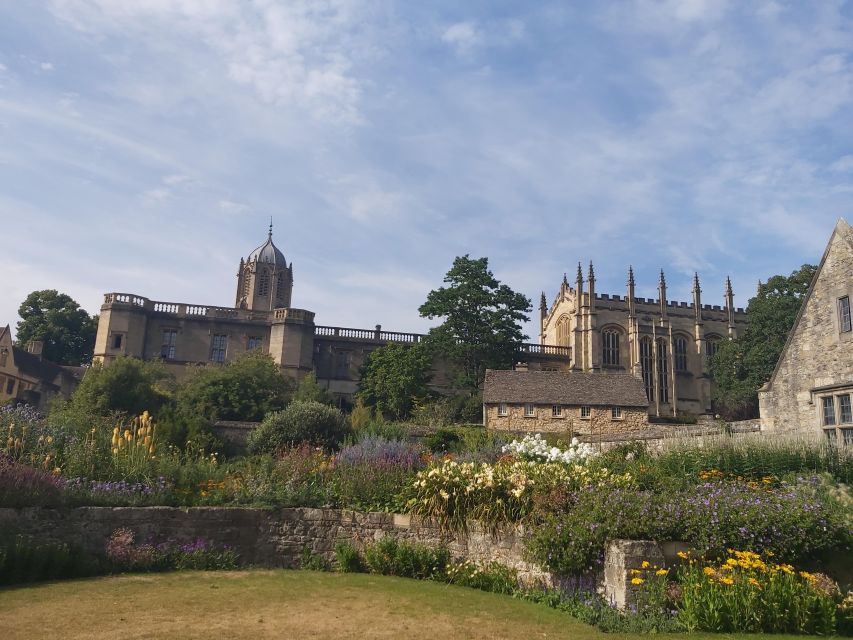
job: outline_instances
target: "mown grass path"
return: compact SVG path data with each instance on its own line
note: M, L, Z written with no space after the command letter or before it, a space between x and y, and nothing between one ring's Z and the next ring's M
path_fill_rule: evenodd
M303 571L276 571L255 570L245 571L130 575L60 582L0 590L0 638L7 640L46 638L138 639L147 638L203 639L220 638L392 638L446 640L459 638L486 639L500 638L515 639L551 638L617 640L628 636L602 633L558 611L507 597L436 583L359 574L334 574ZM724 636L691 635L691 640ZM757 639L762 636L742 636Z

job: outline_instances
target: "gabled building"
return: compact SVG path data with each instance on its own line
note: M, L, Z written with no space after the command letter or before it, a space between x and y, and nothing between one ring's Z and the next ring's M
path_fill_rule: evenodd
M648 428L648 402L642 380L630 374L622 373L594 373L551 371L525 371L487 370L484 384L483 403L484 426L497 430L540 432L567 432L577 435L603 435L641 432Z
M84 369L80 367L67 367L42 359L42 342L33 341L26 350L17 347L12 343L10 326L0 327L0 406L9 402L23 402L39 408L45 408L48 402L57 395L68 396L75 390L82 376Z
M825 434L830 441L853 443L853 325L851 321L851 301L853 297L853 228L843 219L838 220L770 380L759 392L759 400L762 430Z

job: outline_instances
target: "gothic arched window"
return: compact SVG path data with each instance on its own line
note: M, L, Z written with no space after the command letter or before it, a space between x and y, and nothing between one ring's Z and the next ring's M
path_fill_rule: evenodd
M667 344L664 338L657 339L657 357L658 379L658 393L659 401L663 403L668 403L668 369Z
M683 372L688 370L688 360L687 356L688 346L687 339L683 336L676 336L674 339L673 349L674 347L674 362L676 371Z
M650 337L645 337L640 340L640 361L643 381L648 401L653 400L653 354L652 341Z
M242 285L243 283L242 294L243 297L248 298L251 290L251 285L252 275L250 267L244 270Z
M260 272L258 291L258 296L268 296L270 289L270 276L268 271L265 269Z
M285 295L285 287L284 274L280 272L277 277L276 288L276 299L280 300L284 299Z
M708 337L706 341L706 352L709 359L714 356L718 350L720 342L720 338L715 336L711 337Z
M559 320L557 324L557 344L560 346L569 346L569 319L565 317Z
M603 359L603 364L606 365L616 366L620 364L620 334L618 330L614 329L607 329L603 331L602 337Z

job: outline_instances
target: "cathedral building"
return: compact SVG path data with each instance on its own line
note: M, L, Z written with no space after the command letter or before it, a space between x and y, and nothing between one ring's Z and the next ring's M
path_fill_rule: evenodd
M629 373L641 378L649 403L649 414L659 416L674 416L684 413L697 415L712 413L711 392L712 382L707 363L722 340L735 338L745 330L747 319L743 309L734 307L734 296L730 279L726 279L723 306L702 305L699 275L693 277L693 303L668 301L665 274L660 272L657 300L636 297L633 270L629 267L626 296L597 293L594 270L591 262L585 280L579 263L573 288L565 277L553 302L549 307L543 291L540 304L540 343L569 349L571 354L570 369L574 371L604 373Z

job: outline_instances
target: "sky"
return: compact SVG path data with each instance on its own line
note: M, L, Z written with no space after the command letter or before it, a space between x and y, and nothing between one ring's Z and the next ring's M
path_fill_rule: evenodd
M689 301L692 274L699 271L705 304L722 304L725 277L732 276L736 305L745 307L759 280L817 262L838 217L853 221L853 3L836 1L641 0L556 2L337 0L0 0L0 324L17 323L17 307L33 289L59 289L96 314L106 292L130 292L160 301L233 306L238 262L264 241L272 218L275 242L294 266L293 306L314 311L316 324L425 332L433 323L416 312L459 255L486 256L495 277L531 298L534 308L525 331L536 341L540 290L552 301L565 271L572 282L578 262L594 261L598 292L624 295L627 267L633 264L639 297L655 297L659 270L665 269L670 299Z

